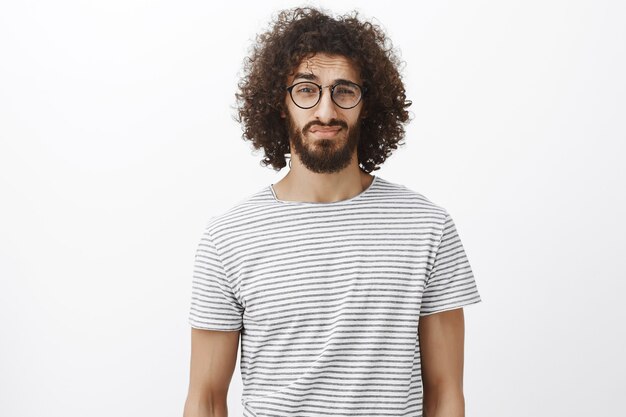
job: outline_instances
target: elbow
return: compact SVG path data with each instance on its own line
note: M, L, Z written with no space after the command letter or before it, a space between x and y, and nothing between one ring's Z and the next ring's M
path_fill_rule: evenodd
M438 388L424 389L423 417L465 417L465 403L463 390L458 387L449 388L437 387Z
M227 406L227 402L225 398L221 399L211 399L194 396L188 396L184 406L183 417L228 417Z

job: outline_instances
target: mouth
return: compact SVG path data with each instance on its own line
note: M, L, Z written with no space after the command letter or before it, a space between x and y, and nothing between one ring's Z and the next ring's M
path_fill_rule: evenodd
M324 127L325 128L319 127L314 127L310 129L310 132L314 135L319 138L330 138L334 137L340 132L342 128L340 127L332 127L328 128Z

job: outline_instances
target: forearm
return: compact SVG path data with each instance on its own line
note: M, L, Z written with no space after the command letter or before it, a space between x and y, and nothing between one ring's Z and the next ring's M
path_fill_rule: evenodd
M464 397L462 391L456 390L434 390L430 392L425 389L424 396L424 417L465 417L465 406Z
M183 417L228 417L227 405L226 401L222 401L215 403L208 401L201 400L188 397L185 403Z

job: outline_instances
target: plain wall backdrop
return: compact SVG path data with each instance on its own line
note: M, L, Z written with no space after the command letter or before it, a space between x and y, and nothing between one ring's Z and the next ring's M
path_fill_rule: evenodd
M413 116L404 143L375 174L419 192L451 212L464 244L483 302L466 308L465 385L467 417L532 416L620 416L626 377L623 297L626 289L625 155L626 127L626 3L619 1L490 1L236 2L119 0L102 2L32 0L0 3L0 416L181 416L188 386L190 343L188 316L194 253L207 219L287 174L259 165L262 155L241 139L241 127L233 120L236 88L243 61L254 38L280 9L305 4L320 5L339 15L355 8L384 27L405 64L402 69ZM241 416L241 376L238 362L229 393L229 415Z

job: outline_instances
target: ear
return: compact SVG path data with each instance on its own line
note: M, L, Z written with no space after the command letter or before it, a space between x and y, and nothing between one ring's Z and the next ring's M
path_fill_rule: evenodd
M282 118L286 118L286 115L284 111L281 111L280 116Z

